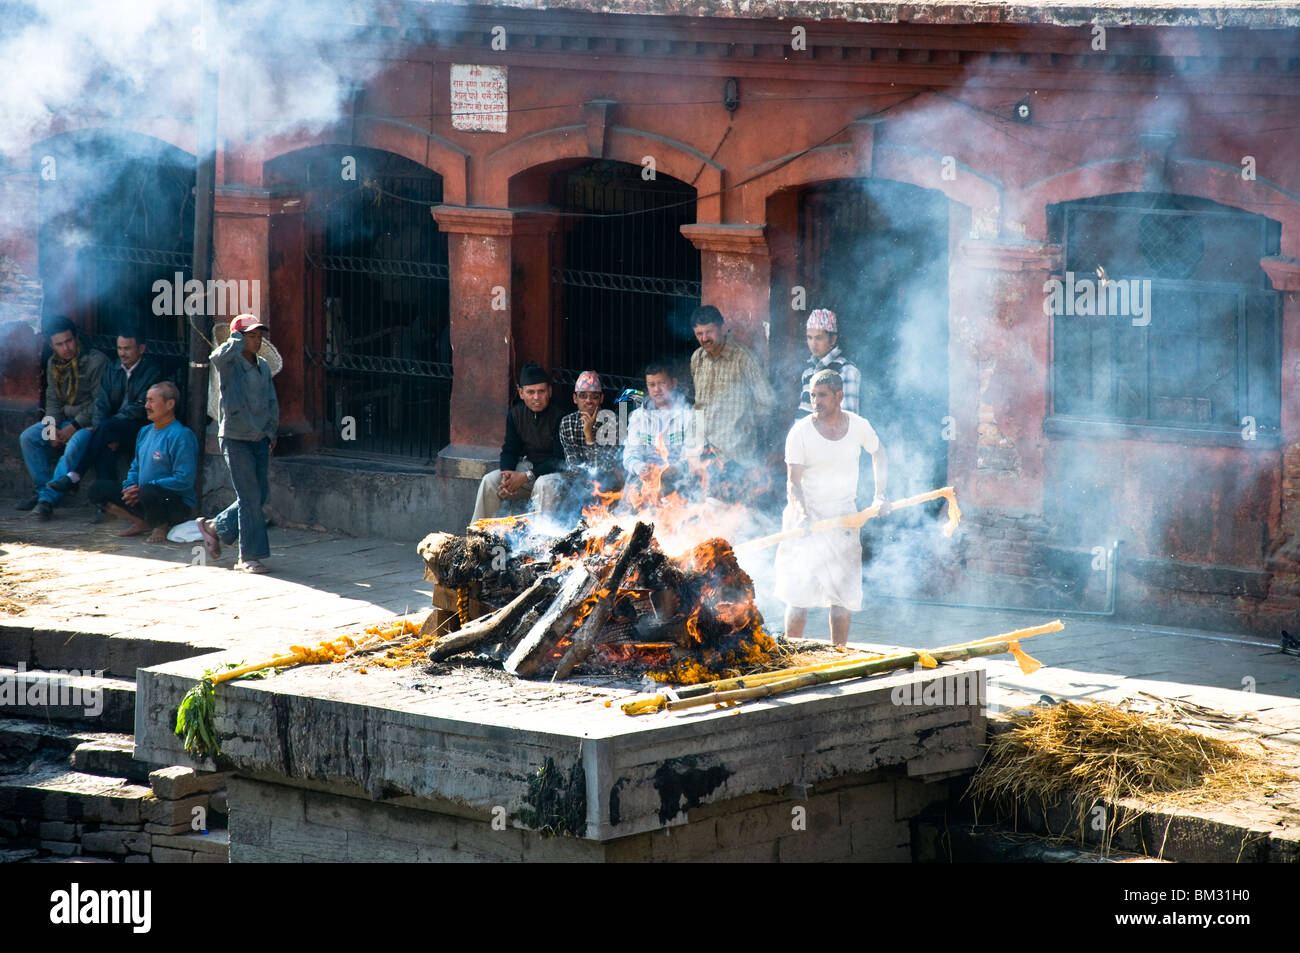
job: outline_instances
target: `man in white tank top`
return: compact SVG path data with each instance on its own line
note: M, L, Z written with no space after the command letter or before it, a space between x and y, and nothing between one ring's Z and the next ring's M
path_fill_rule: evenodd
M887 475L886 453L868 420L842 409L844 384L839 374L830 369L818 371L809 383L813 415L800 420L791 429L786 439L787 487L788 503L783 514L783 530L805 527L815 522L856 512L856 497L861 450L871 455L875 487L873 505L880 505L882 515L889 510L884 498ZM782 542L776 552L776 595L786 603L785 626L787 638L802 638L809 608L829 607L833 646L846 647L851 612L862 608L862 560L859 528L841 528Z

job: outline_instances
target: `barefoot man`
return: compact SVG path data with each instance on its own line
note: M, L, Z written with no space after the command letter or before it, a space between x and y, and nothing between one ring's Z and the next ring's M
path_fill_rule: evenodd
M168 528L189 518L196 504L195 481L197 466L197 441L193 433L174 417L179 391L171 381L163 381L151 387L147 392L144 405L147 418L154 426L142 428L137 439L135 455L127 477L119 488L112 480L100 480L91 486L89 493L91 502L106 505L111 512L129 519L132 525L116 534L123 537L139 535L152 530L146 542L160 543L165 541Z
M788 503L783 515L783 529L805 528L813 522L855 513L860 451L870 453L875 484L873 506L880 505L882 514L889 510L884 498L887 474L886 453L868 420L843 409L843 380L837 372L827 369L814 374L809 384L813 415L799 420L788 433L785 455L788 472ZM862 608L862 558L859 528L839 528L781 543L776 554L776 595L786 603L785 625L787 638L802 638L809 608L829 607L832 645L841 651L846 647L851 612Z

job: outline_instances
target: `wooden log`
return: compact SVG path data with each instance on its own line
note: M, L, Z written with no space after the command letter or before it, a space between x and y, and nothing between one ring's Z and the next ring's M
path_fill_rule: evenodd
M459 653L494 638L498 641L508 635L520 618L533 606L551 597L556 590L556 581L552 575L543 575L504 607L461 628L453 634L435 644L428 654L431 661L438 661Z
M602 631L610 615L621 584L635 560L648 546L653 537L653 525L638 521L633 529L627 543L623 548L610 573L600 584L604 594L573 635L571 645L557 666L555 676L561 679L568 678L574 668L589 656L600 641Z
M506 670L518 676L527 678L535 675L551 651L567 631L582 604L595 590L600 580L580 564L569 570L559 591L547 609L530 630L511 652L505 663Z

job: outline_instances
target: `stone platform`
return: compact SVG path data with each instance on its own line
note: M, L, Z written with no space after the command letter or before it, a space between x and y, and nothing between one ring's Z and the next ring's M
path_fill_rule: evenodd
M231 789L231 861L293 858L330 860L447 859L447 851L463 850L466 859L517 858L614 860L687 859L743 847L746 859L912 859L906 813L947 795L946 787L924 783L971 770L978 761L986 731L976 666L947 666L940 672L905 672L868 681L838 683L728 709L627 716L616 706L637 692L598 684L522 682L490 668L444 665L435 673L369 668L354 659L341 664L299 668L266 680L225 683L216 690L223 758L199 766L236 771L244 780ZM136 757L185 764L186 757L171 729L177 704L199 676L223 655L142 669L138 677ZM565 837L524 837L525 832L563 833ZM672 849L650 835L667 831Z

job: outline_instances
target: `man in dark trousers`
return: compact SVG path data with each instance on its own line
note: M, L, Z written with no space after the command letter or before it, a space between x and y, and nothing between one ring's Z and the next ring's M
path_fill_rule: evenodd
M22 455L33 484L32 494L15 505L16 509L36 512L41 519L49 519L49 509L36 509L40 501L39 492L53 477L48 449L63 450L78 431L91 425L93 406L102 373L109 362L103 353L82 346L75 326L67 318L59 317L48 323L46 331L53 354L47 365L47 381L43 419L24 430L19 438Z
M133 455L137 433L146 423L145 398L150 388L161 380L161 369L145 354L146 344L139 331L128 330L117 336L116 347L119 362L109 365L102 374L89 428L76 431L54 471L54 479L38 491L38 508L52 509L61 499L63 494L76 491L84 473L93 468L100 478L116 479L116 453L123 451ZM103 513L102 508L94 522L100 522Z
M269 494L269 456L278 434L278 403L269 364L258 355L265 328L256 316L244 313L232 320L230 338L210 355L212 370L219 375L220 395L219 438L237 499L211 521L200 518L197 524L210 557L219 559L222 543L231 544L238 538L240 559L232 568L249 573L269 572L263 561L270 553L263 507Z
M124 537L138 535L152 530L146 542L164 543L168 528L189 518L196 504L195 487L198 456L197 441L192 431L174 418L180 391L168 380L150 387L145 400L147 419L152 425L139 432L133 462L126 478L119 487L114 479L99 479L90 487L89 496L91 501L129 519L132 525L116 535Z
M521 401L510 408L507 415L505 438L499 460L499 468L486 474L481 481L471 522L497 516L503 499L526 500L530 498L538 477L557 472L565 467L565 457L559 438L560 423L565 415L564 410L553 402L549 376L537 363L528 363L520 372L518 391Z

